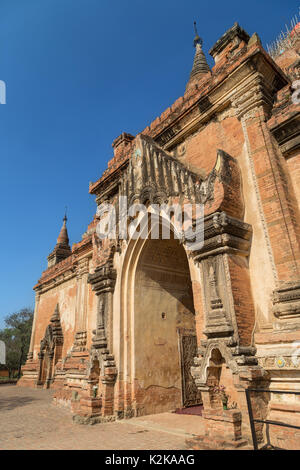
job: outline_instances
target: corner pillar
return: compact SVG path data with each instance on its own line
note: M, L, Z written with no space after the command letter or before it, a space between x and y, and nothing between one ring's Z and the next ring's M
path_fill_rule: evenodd
M300 228L297 216L296 200L290 189L286 167L286 163L275 143L267 124L273 104L272 88L260 74L256 74L249 84L238 91L233 98L233 105L237 111L237 116L241 122L245 140L251 173L256 193L260 216L263 225L276 287L272 296L273 312L280 325L294 321L300 324Z

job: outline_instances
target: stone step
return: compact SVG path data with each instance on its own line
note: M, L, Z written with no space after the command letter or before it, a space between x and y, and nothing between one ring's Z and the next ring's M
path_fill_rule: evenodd
M212 439L205 436L199 436L190 439L186 439L186 445L188 450L253 450L253 447L249 445L248 441L244 439L235 440L231 440L217 439L219 438Z

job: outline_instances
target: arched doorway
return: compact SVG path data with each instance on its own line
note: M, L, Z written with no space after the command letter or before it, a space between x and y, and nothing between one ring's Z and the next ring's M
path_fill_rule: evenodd
M40 365L39 370L39 374L38 385L47 388L49 388L52 382L53 376L53 366L54 350L53 331L52 326L48 325L43 339L41 342L41 347L39 355Z
M56 364L62 355L63 337L60 321L58 303L50 320L50 324L46 328L44 336L40 344L40 351L38 355L39 359L39 371L38 375L37 386L49 388L53 382L54 378L54 369Z
M164 412L201 403L201 396L197 389L191 374L190 369L193 364L193 359L197 354L197 345L192 287L188 262L185 250L178 240L172 239L146 240L140 253L135 269L133 302L134 308L133 332L134 336L134 349L133 353L135 385L135 414L140 415Z

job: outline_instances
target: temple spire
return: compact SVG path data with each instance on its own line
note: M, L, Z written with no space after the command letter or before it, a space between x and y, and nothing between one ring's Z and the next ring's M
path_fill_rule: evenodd
M194 46L195 48L197 43L198 45L198 43L202 46L203 41L198 34L197 28L196 21L194 21L194 27L195 35L194 42Z
M66 211L63 220L63 224L59 235L57 240L57 244L62 245L69 245L69 241L67 229L66 224L67 220Z
M203 40L199 35L197 29L196 22L194 22L194 29L195 33L194 42L194 46L196 50L195 53L193 65L188 84L187 83L187 88L198 79L199 79L205 74L211 71L206 59L205 55L202 49Z
M69 240L67 228L66 226L67 218L66 211L63 220L63 224L58 237L56 245L53 251L52 251L48 257L48 268L56 264L71 255L72 253L71 249L69 245Z

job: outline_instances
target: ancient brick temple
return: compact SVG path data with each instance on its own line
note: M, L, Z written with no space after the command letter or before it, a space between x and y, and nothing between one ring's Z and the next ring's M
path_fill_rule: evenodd
M112 143L114 155L102 177L90 185L89 190L99 207L103 202L114 204L117 215L116 238L99 239L97 228L101 215L96 215L81 240L70 248L65 218L55 247L48 257L48 267L35 286L36 302L30 350L19 385L53 388L55 402L69 407L77 420L84 422L119 419L173 410L202 403L207 439L217 445L220 435L232 445L238 445L251 437L245 392L247 388L266 389L270 392L251 392L251 398L255 417L300 425L300 397L293 394L272 394L272 390L299 391L300 379L300 215L300 108L291 85L298 76L300 42L296 33L290 48L274 59L265 51L256 32L251 38L236 22L209 51L216 64L210 69L202 49L202 41L196 33L194 62L184 94L138 135L122 134ZM150 239L139 237L124 239L120 235L120 196L126 196L129 204L173 204L200 203L204 205L204 244L196 250L173 234L168 238ZM300 449L300 435L292 429L256 424L259 441ZM229 398L229 409L224 410L216 386L224 385ZM156 220L159 234L164 223L162 215Z

